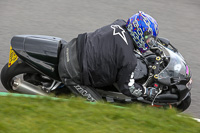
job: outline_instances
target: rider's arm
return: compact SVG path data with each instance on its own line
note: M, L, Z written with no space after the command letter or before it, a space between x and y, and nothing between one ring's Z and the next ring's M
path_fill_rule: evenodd
M136 61L132 61L134 62L130 63L127 65L121 68L118 73L117 79L117 83L120 90L123 94L128 96L131 97L139 97L143 95L144 91L143 87L140 85L136 83L135 84L134 77L134 73L133 73L137 64L136 65Z

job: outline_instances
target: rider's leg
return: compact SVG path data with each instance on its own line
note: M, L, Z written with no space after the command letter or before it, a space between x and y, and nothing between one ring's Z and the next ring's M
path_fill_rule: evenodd
M58 70L60 78L65 85L71 90L71 92L77 96L81 96L85 98L89 101L97 101L102 100L102 98L94 88L86 86L80 85L81 84L80 75L80 69L77 57L76 48L76 39L74 39L68 43L64 44L63 44L60 55L59 59Z
M80 96L87 99L87 101L95 102L97 101L101 101L102 99L102 98L99 94L94 88L87 86L80 85L76 84L78 85L68 86L67 86L71 91L71 92L77 96Z

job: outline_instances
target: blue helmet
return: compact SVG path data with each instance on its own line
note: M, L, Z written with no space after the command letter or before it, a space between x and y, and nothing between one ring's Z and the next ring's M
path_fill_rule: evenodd
M141 53L143 53L150 49L150 47L146 42L146 38L150 35L156 38L159 32L158 28L158 24L157 24L156 20L149 15L144 13L145 12L140 11L128 19L128 20L126 24L127 30L128 30L130 34L137 46Z

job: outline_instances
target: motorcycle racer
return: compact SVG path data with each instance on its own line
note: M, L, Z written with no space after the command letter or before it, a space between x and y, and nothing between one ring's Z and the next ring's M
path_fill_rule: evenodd
M96 87L99 88L111 85L114 83L117 83L118 88L124 95L135 98L147 96L151 99L155 96L157 92L155 88L145 88L141 85L134 82L134 71L137 65L137 59L134 53L135 50L138 50L142 53L144 53L152 47L148 43L148 36L152 35L155 39L159 33L157 21L149 15L140 11L131 17L126 21L119 19L108 25L98 29L95 32L79 34L77 38L75 38L68 43L64 44L62 48L59 60L59 74L62 81L74 94L83 96L87 98L87 100L92 101L101 100L102 98L95 89Z

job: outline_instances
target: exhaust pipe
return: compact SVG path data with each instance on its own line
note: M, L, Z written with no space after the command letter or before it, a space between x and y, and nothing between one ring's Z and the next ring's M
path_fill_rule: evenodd
M42 90L39 86L36 86L30 83L23 81L20 80L20 78L16 79L15 79L13 83L13 90L18 92L20 93L27 94L38 95L47 96L48 94L43 91Z

